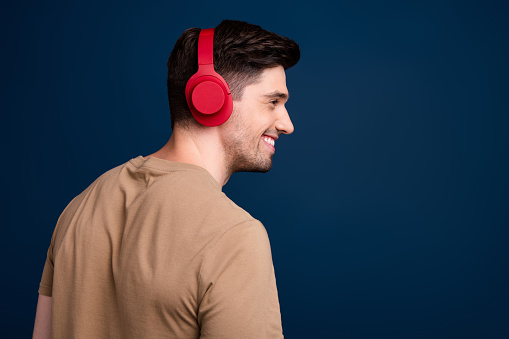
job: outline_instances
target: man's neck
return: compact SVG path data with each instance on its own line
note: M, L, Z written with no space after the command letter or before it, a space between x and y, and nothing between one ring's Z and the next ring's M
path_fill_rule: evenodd
M193 164L202 167L208 171L221 187L225 185L230 176L227 172L225 161L225 155L217 134L217 130L209 128L208 129L200 130L199 134L188 131L184 131L180 129L175 129L167 143L161 149L154 153L145 157L154 157L170 161Z

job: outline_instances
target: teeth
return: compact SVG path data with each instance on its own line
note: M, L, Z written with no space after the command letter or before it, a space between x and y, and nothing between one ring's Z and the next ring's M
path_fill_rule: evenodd
M273 146L275 146L275 140L271 138L267 137L262 138L267 142Z

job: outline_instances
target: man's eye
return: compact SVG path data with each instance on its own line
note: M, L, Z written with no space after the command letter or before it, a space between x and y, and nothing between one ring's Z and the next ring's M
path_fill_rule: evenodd
M275 100L271 101L271 104L275 105L280 101L278 100Z

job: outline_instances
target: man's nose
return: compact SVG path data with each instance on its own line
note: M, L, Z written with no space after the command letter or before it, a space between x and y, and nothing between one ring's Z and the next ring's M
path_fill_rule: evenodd
M293 133L294 129L294 127L287 110L284 106L283 108L282 106L281 111L278 115L275 126L277 130L282 132L284 134L289 134Z

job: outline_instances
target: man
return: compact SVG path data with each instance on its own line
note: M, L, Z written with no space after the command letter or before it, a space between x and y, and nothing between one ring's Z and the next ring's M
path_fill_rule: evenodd
M242 21L224 20L213 30L213 68L228 84L219 104L223 106L231 94L234 110L225 114L225 122L204 124L196 110L211 103L208 89L217 90L216 85L196 86L192 95L186 87L203 62L197 57L203 53L197 45L201 30L196 28L186 30L177 41L168 61L168 90L171 118L172 135L166 145L151 155L137 157L104 173L69 203L58 220L51 242L40 286L34 331L35 338L282 338L281 317L269 240L264 226L225 196L222 190L232 173L241 171L266 172L271 169L276 141L281 134L291 134L294 128L284 105L289 96L286 85L285 70L295 65L300 57L299 47L294 41ZM199 88L205 88L204 99L200 105Z

